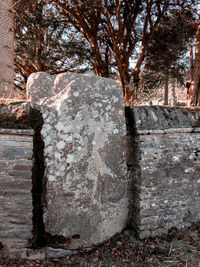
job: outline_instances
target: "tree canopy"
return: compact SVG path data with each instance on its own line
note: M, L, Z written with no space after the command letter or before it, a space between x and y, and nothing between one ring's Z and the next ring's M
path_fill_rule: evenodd
M189 69L188 60L186 59L186 55L188 48L191 43L195 33L195 29L189 24L185 24L185 19L193 17L193 13L186 11L184 15L184 20L182 17L183 13L180 14L176 9L173 9L162 17L159 25L154 33L152 40L148 48L146 56L144 68L142 72L142 76L144 91L146 90L148 92L163 86L168 90L169 79L174 79L180 83L180 85L184 85L186 73ZM168 104L168 92L166 92L165 104Z
M84 1L76 0L67 1L57 0L50 1L46 0L49 3L54 5L67 19L85 39L88 42L93 53L93 64L95 73L101 76L108 77L108 66L112 58L113 58L120 76L123 88L123 93L127 100L128 101L135 98L134 91L130 91L126 86L132 78L134 83L137 85L139 81L139 75L142 64L145 57L145 54L154 32L162 17L169 8L169 1L145 1L137 0L133 1L123 0L119 1L82 0ZM129 61L130 57L134 54L137 54L136 64L133 70L131 72Z
M81 39L77 42L76 38L74 38L74 30L60 14L51 6L41 0L24 0L16 2L15 9L16 16L15 21L15 59L14 59L16 75L15 76L15 85L18 89L23 90L25 89L25 85L28 77L31 73L39 71L46 71L51 74L69 71L87 69L90 56L90 50Z
M132 1L126 0L22 0L17 5L16 18L16 64L17 72L26 77L32 72L42 70L54 73L75 69L84 70L86 66L92 68L97 75L104 77L109 77L115 74L119 75L122 84L123 92L126 104L134 104L137 96L137 90L140 82L141 70L145 67L150 69L150 65L157 61L153 66L158 66L171 74L176 72L178 76L178 60L182 52L186 49L189 37L185 22L192 21L193 14L197 1L187 0L134 0ZM25 2L28 8L22 9L20 5ZM134 64L130 65L130 60L131 56L134 60ZM133 83L133 88L127 85ZM166 34L167 30L170 34ZM168 14L175 14L172 16Z

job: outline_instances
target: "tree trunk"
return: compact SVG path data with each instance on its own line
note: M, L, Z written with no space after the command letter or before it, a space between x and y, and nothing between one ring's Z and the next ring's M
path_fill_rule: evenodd
M132 85L129 87L130 86L126 86L129 82L130 80L130 76L129 76L127 71L126 76L127 79L126 79L125 92L125 98L124 96L125 101L125 105L127 106L131 106L135 105L137 98L138 89L139 83L139 77L140 71L138 70L139 71L134 70L133 75Z
M171 105L174 106L176 106L176 92L175 87L176 89L176 83L175 79L172 79L172 101Z
M168 105L168 101L169 89L168 82L169 84L169 78L167 74L165 81L164 90L164 105Z
M189 107L191 103L192 95L192 90L191 81L193 81L194 73L194 63L193 48L191 44L189 48L190 54L190 82L186 82L186 87L187 91L186 98L186 106Z
M196 38L195 54L195 58L194 67L192 74L190 87L189 92L190 93L191 91L191 96L190 101L191 99L190 105L193 106L199 106L200 104L200 24L199 24L197 29Z

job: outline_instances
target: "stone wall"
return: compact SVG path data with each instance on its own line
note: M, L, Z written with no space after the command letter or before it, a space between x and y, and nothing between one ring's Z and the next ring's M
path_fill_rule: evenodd
M28 240L32 238L32 196L31 192L32 188L32 158L33 142L32 144L33 130L1 129L0 129L0 241L3 246L0 250L0 257L5 257L9 256L14 258L19 256L24 258L27 249L30 245Z
M165 234L173 227L180 229L184 227L188 227L193 223L199 221L200 217L200 138L200 128L198 128L198 119L200 112L198 111L177 108L173 109L156 107L129 107L126 111L129 135L129 156L128 160L129 176L131 183L130 198L131 202L130 211L130 222L140 237L141 238Z
M0 98L13 98L14 96L13 84L14 82L14 22L12 8L13 4L13 0L0 0L0 55ZM2 83L1 80L2 79L10 83Z
M182 108L150 107L127 107L125 113L120 89L116 83L112 80L89 75L82 75L70 73L51 76L42 72L31 75L28 82L29 89L28 94L32 104L20 103L0 109L1 114L14 113L18 114L23 111L35 111L31 116L35 123L28 124L34 129L34 167L39 165L39 172L33 171L31 182L32 131L12 130L0 130L0 242L5 246L0 251L0 255L6 255L9 249L15 257L22 250L21 257L25 257L27 253L28 239L32 237L32 223L31 218L33 217L33 245L48 245L35 256L30 249L28 252L31 257L47 257L53 252L67 255L70 249L74 249L94 246L106 240L126 227L128 223L135 229L140 238L144 238L168 233L171 228L185 228L200 220L200 127L200 110L191 110ZM33 194L33 215L31 204L31 189ZM36 241L39 237L43 239L43 243ZM127 130L125 123L125 117L127 122Z

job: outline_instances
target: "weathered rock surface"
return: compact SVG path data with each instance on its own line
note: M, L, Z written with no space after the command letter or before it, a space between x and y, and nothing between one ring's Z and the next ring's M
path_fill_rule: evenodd
M185 128L189 128L196 127L197 125L198 119L200 115L200 110L198 109L193 109L174 107L149 106L137 106L133 108L131 108L132 116L133 114L132 118L134 121L134 127L137 132L144 131L149 132L152 130L159 130Z
M46 208L44 212L44 221L46 231L53 236L59 236L67 238L61 247L70 248L88 247L102 242L122 230L126 225L128 213L128 207L125 153L126 149L126 133L123 101L120 89L114 80L102 78L92 75L83 75L68 73L52 76L45 73L37 73L30 76L28 83L28 98L40 106L44 121L42 132L45 145L44 153L46 168Z

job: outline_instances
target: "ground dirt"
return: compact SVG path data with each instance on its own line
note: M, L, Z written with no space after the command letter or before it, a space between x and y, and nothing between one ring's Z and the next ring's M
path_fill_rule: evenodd
M115 236L106 242L90 250L79 250L77 254L57 259L48 259L44 261L36 260L15 260L5 259L0 260L0 266L4 267L9 266L15 267L20 266L39 266L43 267L48 266L79 266L83 267L90 266L111 266L118 267L122 266L145 267L155 266L172 267L200 267L200 224L196 224L188 229L180 231L172 230L166 237L157 237L153 239L138 240L132 231L128 230L123 231L122 233Z

